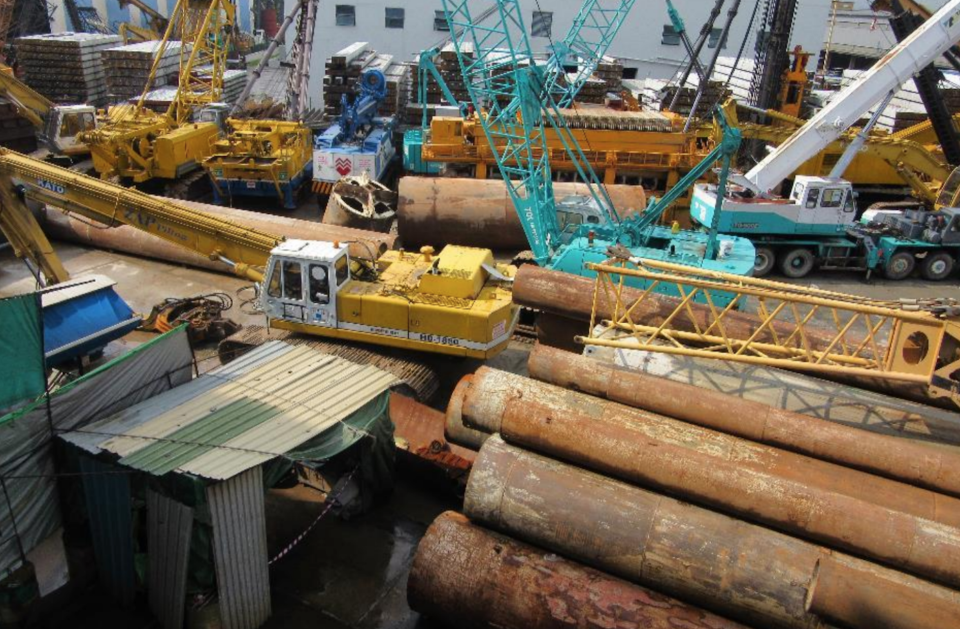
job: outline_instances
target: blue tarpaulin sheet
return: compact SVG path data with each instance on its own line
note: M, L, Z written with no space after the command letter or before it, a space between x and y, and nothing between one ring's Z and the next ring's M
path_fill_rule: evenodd
M47 365L52 367L66 360L89 353L137 328L139 323L132 310L111 288L105 288L43 308L44 350L47 356Z

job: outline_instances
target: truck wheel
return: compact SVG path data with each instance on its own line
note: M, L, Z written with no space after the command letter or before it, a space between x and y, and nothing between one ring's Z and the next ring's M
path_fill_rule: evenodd
M942 251L928 255L922 266L921 271L922 276L927 280L938 281L946 279L952 272L956 261L948 252Z
M799 248L789 251L786 255L782 257L780 268L784 275L790 278L797 279L804 277L812 271L815 263L815 258L813 254L809 249Z
M757 247L753 275L756 277L763 277L767 275L773 270L776 260L774 251L768 247Z
M912 253L904 252L899 252L890 257L885 266L885 274L888 279L893 280L902 280L906 278L913 272L916 262L915 258Z

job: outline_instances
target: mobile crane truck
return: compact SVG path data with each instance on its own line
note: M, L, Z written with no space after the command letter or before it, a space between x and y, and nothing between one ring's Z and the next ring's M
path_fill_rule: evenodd
M754 276L767 275L778 262L784 276L802 278L814 269L882 270L888 279L899 280L910 276L919 263L922 275L929 280L943 280L953 272L960 250L960 209L948 206L938 210L910 210L881 213L867 224L858 223L854 194L850 182L841 178L846 159L842 159L829 177L796 176L788 199L777 198L770 192L806 161L833 142L873 106L960 40L960 0L950 0L918 29L912 33L748 173L730 176L735 185L724 197L719 218L720 232L750 237L757 249ZM705 227L715 223L718 195L716 185L695 186L690 216ZM949 180L944 187L943 201L950 196Z
M393 250L367 260L352 258L348 242L289 240L213 216L170 200L83 175L0 147L0 202L5 220L0 222L5 232L13 225L34 245L17 250L17 255L31 260L53 284L64 279L65 271L27 206L28 199L107 226L128 225L223 263L237 275L251 280L259 286L259 304L271 327L313 335L440 354L486 359L502 351L508 345L519 313L509 286L515 267L495 263L489 250L447 245L437 256L429 246L416 253Z

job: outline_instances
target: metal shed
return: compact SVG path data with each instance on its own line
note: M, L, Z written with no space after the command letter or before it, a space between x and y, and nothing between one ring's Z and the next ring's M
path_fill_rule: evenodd
M363 366L301 346L295 347L274 340L198 378L62 437L89 454L115 460L118 465L159 477L172 473L206 481L205 494L212 522L214 555L222 623L226 629L254 629L270 616L269 582L262 464L282 456L325 433L380 398L385 399L396 378L374 367ZM150 604L166 629L182 627L185 581L184 574L189 548L183 537L189 536L188 507L152 497L148 501L149 540L159 548L148 548Z

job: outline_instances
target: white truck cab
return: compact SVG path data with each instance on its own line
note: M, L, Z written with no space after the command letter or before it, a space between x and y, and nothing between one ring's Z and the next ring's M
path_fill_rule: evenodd
M261 293L261 308L268 318L331 328L337 328L337 294L350 278L349 249L347 245L322 241L288 240L273 249L267 266L263 289Z

